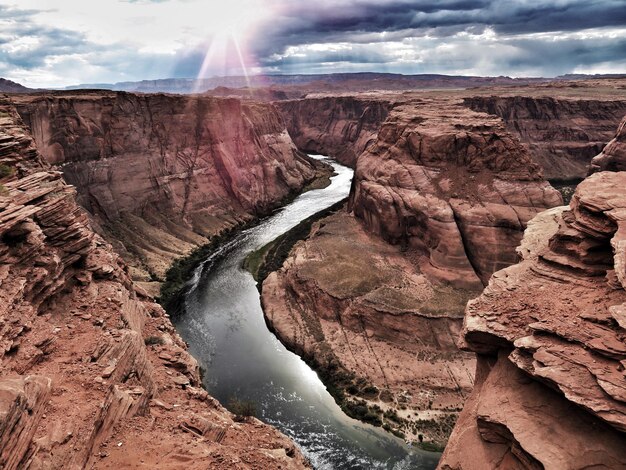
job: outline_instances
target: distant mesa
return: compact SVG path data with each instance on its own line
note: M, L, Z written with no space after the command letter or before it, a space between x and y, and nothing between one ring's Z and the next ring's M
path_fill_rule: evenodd
M29 88L28 88L18 83L0 77L0 92L5 93L21 93L30 92L34 90Z

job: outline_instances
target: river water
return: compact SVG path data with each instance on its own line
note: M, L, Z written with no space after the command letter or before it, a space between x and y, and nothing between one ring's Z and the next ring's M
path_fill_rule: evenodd
M316 469L434 469L440 455L413 448L383 430L346 417L315 373L296 355L288 351L266 327L255 280L241 268L245 256L292 228L304 219L345 198L349 193L353 171L326 158L334 167L336 174L327 188L306 192L253 228L243 231L211 257L196 271L190 291L185 300L186 313L175 321L177 329L204 370L204 384L209 393L226 405L233 398L256 402L257 418L276 427L293 439ZM326 157L312 156L321 160Z

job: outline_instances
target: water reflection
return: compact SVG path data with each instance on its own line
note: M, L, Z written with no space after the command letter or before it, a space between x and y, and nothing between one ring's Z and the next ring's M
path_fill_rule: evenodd
M250 274L242 270L241 265L248 253L261 247L311 215L345 198L349 192L353 170L331 161L336 173L329 188L307 192L257 226L243 232L225 246L195 274L193 287L186 300L186 314L176 322L180 333L190 346L190 350L205 370L204 383L208 391L225 405L233 398L255 401L260 418L276 427L294 440L317 469L434 469L439 456L412 448L379 428L364 424L347 417L336 404L315 373L297 356L289 352L266 328L255 282Z

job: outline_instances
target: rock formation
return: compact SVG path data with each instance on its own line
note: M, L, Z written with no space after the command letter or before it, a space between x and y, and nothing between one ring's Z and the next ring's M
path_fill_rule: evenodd
M592 159L590 167L590 173L601 171L626 171L626 116L622 121L615 136L606 146L601 153Z
M542 96L532 91L525 96L479 96L466 98L465 102L471 109L496 115L503 119L509 131L518 137L528 149L534 161L540 164L546 178L561 180L581 179L585 177L590 160L601 151L606 142L612 138L616 126L626 112L626 100L623 95L619 98L594 97L597 93L590 85L588 95L569 97L553 96L559 94L559 88L553 87L552 96ZM577 86L585 87L584 82ZM597 84L598 89L604 84Z
M271 105L202 96L138 95L108 92L65 93L15 97L19 112L31 130L41 152L47 161L61 168L67 181L78 189L78 202L91 213L93 223L137 269L133 271L134 278L145 281L161 278L173 259L187 253L195 246L204 244L214 236L270 210L288 196L300 190L316 176L316 166L295 148L279 115Z
M459 335L465 302L479 293L434 284L414 267L398 248L363 230L361 224L343 210L317 223L306 240L297 244L280 270L270 274L263 284L262 299L267 322L287 346L313 364L334 390L343 389L348 397L341 403L348 413L374 423L378 422L416 442L420 434L428 441L444 442L451 431L458 412L472 389L475 364L473 356L458 350L455 341ZM363 399L369 408L369 416L363 406L359 406Z
M413 99L393 109L378 134L377 140L359 158L349 205L355 216L363 221L366 228L391 243L404 246L420 270L434 279L459 287L475 289L486 283L493 272L516 261L515 251L527 222L538 213L561 203L560 194L543 180L540 170L517 140L507 132L499 118L466 109L453 99Z
M0 103L0 467L7 470L22 468L126 468L143 465L152 468L304 468L303 458L287 438L255 419L239 423L200 387L198 364L187 352L164 311L131 281L127 266L91 228L86 214L75 204L75 190L44 162L12 104L4 97Z
M518 251L522 262L494 274L480 298L468 302L462 335L464 348L477 353L478 362L475 388L460 417L440 464L441 469L528 468L626 468L626 381L624 377L626 312L626 272L625 267L626 173L601 172L591 176L579 185L569 207L563 207L544 212L531 221Z
M297 147L308 152L331 156L343 164L355 168L356 159L375 138L390 109L394 106L394 101L383 97L365 95L364 97L352 96L314 96L301 100L279 102L275 103L286 120L288 130Z

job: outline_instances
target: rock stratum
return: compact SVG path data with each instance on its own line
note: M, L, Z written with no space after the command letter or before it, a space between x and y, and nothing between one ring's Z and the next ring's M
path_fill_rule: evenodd
M318 166L295 148L281 117L272 105L204 96L138 95L100 91L52 93L14 97L19 112L29 128L44 158L62 171L65 179L78 190L78 203L90 213L93 224L132 265L134 278L141 281L161 280L173 259L189 253L194 247L205 244L215 236L264 214L298 191L315 178Z
M626 171L626 116L622 121L615 136L606 146L601 153L592 159L590 167L590 173L601 171Z
M130 280L128 267L106 242L92 231L87 215L75 202L76 191L40 155L31 136L8 98L0 98L0 238L0 460L2 469L35 468L127 468L137 466L168 468L302 468L306 466L300 453L287 438L254 418L239 422L201 388L198 364L187 352L164 311Z
M624 225L626 218L626 172L600 172L591 176L579 185L569 206L546 211L531 221L518 251L522 262L494 274L482 296L468 303L463 327L462 342L464 348L477 353L478 362L475 389L466 404L440 463L441 469L521 468L525 469L626 468L626 381L624 376L626 312L626 243Z
M616 125L626 113L626 101L624 97L612 99L595 98L593 90L587 96L572 98L557 96L513 96L482 96L466 98L465 102L471 109L496 115L503 119L509 131L518 137L528 149L534 161L540 164L546 178L558 180L572 180L581 179L586 176L590 160L599 153L614 134Z
M460 330L465 302L478 295L493 272L518 260L515 251L528 221L543 210L562 204L561 196L542 177L540 169L520 142L510 134L499 117L470 110L456 98L393 97L388 113L374 139L358 157L349 204L350 215L342 212L318 221L305 241L295 245L282 268L263 282L262 297L267 321L283 342L302 355L348 395L339 398L347 412L376 423L375 414L382 424L412 440L422 439L443 445L473 384L475 358L458 350L455 340ZM311 106L320 106L319 98L313 98Z

